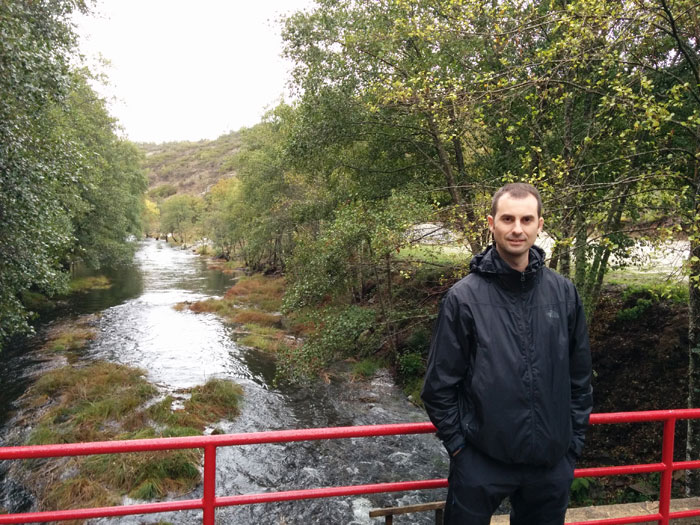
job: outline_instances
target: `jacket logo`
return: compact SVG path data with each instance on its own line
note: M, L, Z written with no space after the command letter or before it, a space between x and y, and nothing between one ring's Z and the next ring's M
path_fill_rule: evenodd
M557 311L553 310L547 310L545 313L546 317L551 320L558 319L560 318L559 314Z

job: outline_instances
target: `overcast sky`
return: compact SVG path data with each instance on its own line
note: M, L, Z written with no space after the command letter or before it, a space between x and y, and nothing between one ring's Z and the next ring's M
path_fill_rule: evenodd
M138 142L213 139L225 133L256 124L266 109L273 106L285 95L290 64L282 60L279 16L312 6L311 0L136 0L98 0L95 15L75 18L82 53L92 60L100 54L112 64L103 70L109 77L110 87L97 89L111 101L111 114L118 118L128 138Z

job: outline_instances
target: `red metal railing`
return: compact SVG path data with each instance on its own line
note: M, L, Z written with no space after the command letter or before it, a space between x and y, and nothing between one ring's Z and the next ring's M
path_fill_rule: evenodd
M216 507L366 494L440 488L447 487L447 479L438 479L309 489L218 497L216 493L216 452L218 447L229 446L409 434L423 434L436 432L432 423L407 423L399 424L276 431L238 434L70 444L9 447L0 447L0 460L7 460L197 448L204 449L203 497L199 499L182 500L135 505L0 515L0 524L39 522L106 517L186 510L202 510L204 525L213 525ZM700 509L670 513L671 486L673 471L700 468L700 461L673 462L675 424L677 420L700 418L700 408L626 413L592 414L590 424L604 424L663 421L662 459L660 463L576 469L575 477L586 477L661 472L659 510L657 514L572 523L568 525L624 524L656 521L660 524L668 525L670 519L700 516Z

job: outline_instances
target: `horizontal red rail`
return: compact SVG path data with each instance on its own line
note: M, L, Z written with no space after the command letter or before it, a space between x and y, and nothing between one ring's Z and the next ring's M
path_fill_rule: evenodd
M184 510L202 510L205 525L213 524L215 508L227 506L413 490L443 488L447 486L447 479L439 479L310 489L219 497L215 496L216 452L217 447L286 442L411 434L435 433L435 426L426 422L363 426L289 430L223 435L50 445L0 447L0 460L22 459L198 448L205 449L203 498L135 505L0 515L0 524L38 522L118 516ZM670 519L700 516L700 509L670 513L671 479L674 470L700 468L700 460L673 462L673 434L676 420L700 418L700 408L622 413L594 414L590 417L591 424L612 424L664 421L664 436L661 463L577 469L575 475L579 477L662 472L659 514L590 521L584 523L605 525L651 522L667 525Z

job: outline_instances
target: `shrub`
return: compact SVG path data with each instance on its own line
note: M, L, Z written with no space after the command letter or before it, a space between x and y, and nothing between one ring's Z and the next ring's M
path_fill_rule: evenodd
M177 189L174 185L170 184L162 184L148 191L148 197L154 200L162 200L173 195L177 193Z
M314 333L299 347L281 346L279 350L280 356L278 368L278 374L287 378L303 381L320 372L331 360L348 357L359 357L366 356L379 347L379 341L373 327L376 321L376 312L370 308L351 305L352 306L327 308L320 315L320 329Z
M636 300L636 305L633 307L624 309L619 311L616 316L617 320L622 322L635 320L640 318L654 303L654 301L650 299L645 299L641 298Z
M371 358L366 358L356 363L352 367L352 376L358 378L363 378L367 379L373 377L377 371L379 369L383 366L383 362L379 359L370 357Z
M407 379L419 376L422 377L425 371L422 354L414 351L398 355L398 366L400 375L403 379Z

